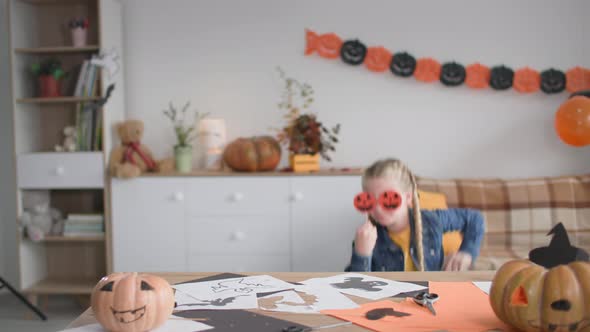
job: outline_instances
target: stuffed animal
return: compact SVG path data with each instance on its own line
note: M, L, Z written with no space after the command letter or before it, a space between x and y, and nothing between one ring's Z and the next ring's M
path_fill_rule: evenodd
M76 151L76 128L72 126L68 126L63 129L64 138L63 145L56 145L55 147L55 151L60 152L65 152L63 151L72 152Z
M57 234L59 231L60 223L63 223L63 218L61 213L56 209L50 208L48 203L38 203L33 208L23 211L21 218L21 223L24 228L29 239L35 242L43 240L46 235L53 234Z
M115 147L111 152L109 164L109 171L111 175L122 178L131 178L136 177L145 172L167 172L172 171L175 167L174 160L168 159L157 161L154 158L152 153L149 148L140 142L143 136L144 128L143 122L136 120L127 120L117 125L117 129L118 135L121 141L121 146Z

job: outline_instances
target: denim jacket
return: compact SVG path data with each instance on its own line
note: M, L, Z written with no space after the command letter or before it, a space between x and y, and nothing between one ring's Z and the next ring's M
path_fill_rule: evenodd
M484 232L484 222L482 214L478 210L466 209L447 209L445 210L422 210L423 244L425 267L425 271L439 271L443 268L444 255L442 243L442 237L444 233L452 231L460 231L464 237L459 250L468 253L472 256L472 262L475 262L479 254L480 245ZM403 250L392 241L385 226L377 225L377 232L378 236L372 256L363 256L357 255L354 249L354 241L350 264L346 267L345 272L356 271L360 272L377 271L404 271L404 259ZM415 266L419 267L416 245L413 213L410 208L409 217L409 223L411 228L410 249L410 254Z

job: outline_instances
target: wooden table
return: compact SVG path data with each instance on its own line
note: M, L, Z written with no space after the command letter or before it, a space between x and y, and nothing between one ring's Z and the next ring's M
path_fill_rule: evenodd
M379 272L363 273L365 274L392 280L401 281L491 281L494 275L495 271L468 271L466 272ZM332 317L319 314L301 314L274 312L259 310L249 310L268 316L295 322L309 326L317 326L342 322L341 320ZM245 275L270 275L285 281L294 282L302 281L310 278L325 277L340 274L343 272L327 273L310 273L290 272L272 273L258 272L256 273L241 273ZM218 274L219 273L152 273L164 278L172 284L206 277ZM69 328L96 323L91 309L88 309L79 317L70 324ZM354 325L345 327L326 329L326 332L348 332L367 331L367 329ZM352 296L348 296L354 301L359 304L370 302L370 300Z

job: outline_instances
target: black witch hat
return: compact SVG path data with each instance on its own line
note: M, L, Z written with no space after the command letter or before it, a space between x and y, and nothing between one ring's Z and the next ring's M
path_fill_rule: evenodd
M562 223L558 223L547 235L554 234L548 247L542 247L531 250L529 254L529 260L548 269L552 268L558 265L567 264L576 261L590 261L588 253L582 249L575 247L570 244L569 237L565 228Z

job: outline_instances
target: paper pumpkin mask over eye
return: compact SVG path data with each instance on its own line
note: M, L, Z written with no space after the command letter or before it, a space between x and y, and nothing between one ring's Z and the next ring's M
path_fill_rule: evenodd
M145 274L131 273L115 273L101 279L95 287L91 296L92 308L97 321L107 330L115 332L141 332L154 329L163 324L170 316L174 308L174 293L168 282L160 277Z
M402 198L400 194L398 192L394 191L385 191L380 195L379 199L379 203L382 208L390 211L395 210L400 206L402 202Z
M395 191L384 191L379 197L377 201L374 196L366 192L362 192L356 195L354 199L354 205L357 210L364 213L372 211L378 203L384 210L392 211L396 209L400 206L402 202L402 198L400 194Z
M553 236L550 245L532 250L529 254L529 260L517 260L506 263L496 272L490 291L490 301L495 314L504 322L523 331L583 331L590 326L590 263L588 263L588 253L571 245L565 228L560 222L550 232Z
M376 202L375 198L370 193L364 192L360 192L362 193L357 194L354 199L354 205L357 210L364 213L373 210L375 206Z

